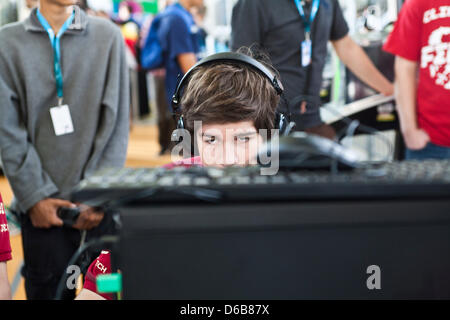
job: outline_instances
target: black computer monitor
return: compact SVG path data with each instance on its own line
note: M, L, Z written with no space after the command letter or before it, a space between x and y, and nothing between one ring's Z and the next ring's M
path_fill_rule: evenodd
M227 299L425 299L450 298L450 199L404 200L387 198L379 201L297 201L264 203L250 202L223 203L219 205L199 203L184 204L168 203L148 206L144 204L122 208L123 229L120 242L112 257L123 272L123 295L125 299Z

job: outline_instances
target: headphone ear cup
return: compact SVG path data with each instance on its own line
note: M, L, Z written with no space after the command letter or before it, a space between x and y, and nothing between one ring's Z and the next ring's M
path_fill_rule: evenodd
M176 122L176 129L172 132L172 136L171 140L174 142L179 143L182 141L182 137L179 135L178 130L181 129L185 129L184 124L183 116L181 115Z
M177 129L185 129L183 116L181 115L178 120L177 123Z

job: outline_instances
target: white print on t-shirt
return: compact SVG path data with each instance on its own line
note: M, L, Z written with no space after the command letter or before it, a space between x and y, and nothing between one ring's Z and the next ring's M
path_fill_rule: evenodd
M450 6L441 6L438 11L434 8L427 10L424 14L423 23L426 24L435 20L443 18L449 18L450 16Z
M8 225L6 224L0 224L0 233L8 232Z
M5 215L6 214L3 203L1 201L0 203L0 215Z
M103 273L106 273L107 269L101 262L97 260L95 266L96 267Z
M430 75L435 81L436 85L441 86L450 91L450 41L444 42L444 38L450 39L450 27L440 27L431 33L428 41L428 45L422 48L421 64L421 68L429 68Z

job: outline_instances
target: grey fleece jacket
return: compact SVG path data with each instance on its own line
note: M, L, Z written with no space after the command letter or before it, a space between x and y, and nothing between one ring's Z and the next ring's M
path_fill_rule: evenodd
M126 157L129 127L129 79L125 58L124 41L118 28L106 19L90 17L76 6L74 22L61 38L61 59L64 87L64 103L69 105L75 133L62 136L55 135L49 109L58 103L53 66L53 53L51 44L47 33L38 21L35 8L26 21L7 25L0 29L0 156L3 162L4 171L12 187L15 197L13 209L25 212L40 200L50 196L69 200L71 190L82 179L103 167L123 167Z

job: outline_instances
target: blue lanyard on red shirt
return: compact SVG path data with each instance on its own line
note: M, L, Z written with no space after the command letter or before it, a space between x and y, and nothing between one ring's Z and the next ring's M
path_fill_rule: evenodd
M55 35L53 29L38 9L37 14L38 19L48 34L50 39L53 50L54 58L54 73L56 82L57 92L60 104L62 103L63 95L63 78L61 66L60 38L69 27L71 25L74 18L74 13L68 18L59 31L57 35Z
M300 3L300 0L294 0L300 15L303 21L305 32L307 36L307 38L309 38L311 31L311 27L314 20L319 9L320 4L320 0L313 0L313 2L309 22L306 18L305 13L303 7Z

